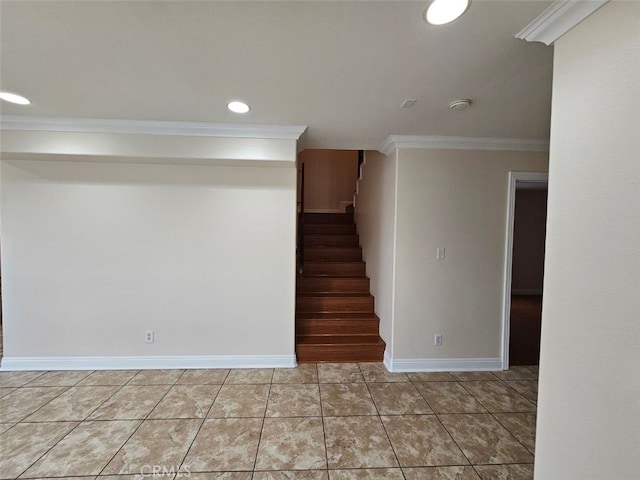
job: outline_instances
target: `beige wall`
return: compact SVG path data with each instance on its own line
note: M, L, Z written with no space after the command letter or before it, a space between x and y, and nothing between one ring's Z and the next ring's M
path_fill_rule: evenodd
M544 252L546 229L547 190L516 189L513 235L512 280L511 290L515 294L542 294L544 269Z
M396 370L418 370L462 368L499 368L502 343L502 321L508 176L509 171L547 172L548 154L540 152L484 151L418 149L399 149L389 156L374 152L367 152L356 199L356 219L376 303L376 311L381 318L381 334L387 343L387 365ZM432 346L435 333L443 334L443 346ZM436 261L437 247L446 248L446 259Z
M358 154L356 150L311 150L302 151L299 155L299 161L305 164L305 211L312 212L335 212L344 211L344 207L341 202L352 202L356 186L357 174Z
M375 299L375 310L380 319L380 334L387 344L386 355L393 356L393 337L395 249L396 194L397 164L396 153L386 156L376 151L366 151L365 162L362 167L362 174L359 180L355 204L355 217L368 276L371 280L371 292Z
M640 78L640 5L636 2L611 2L559 40L555 46L547 235L535 471L535 480L629 480L638 478L638 454L640 443L640 251L640 92L637 85Z
M537 152L400 149L398 153L398 213L397 217L394 356L398 359L465 358L498 359L501 354L501 341L508 175L508 171L524 171L543 172L547 170L547 153ZM443 334L443 346L432 345L435 333ZM437 247L446 248L446 259L436 260Z
M295 164L293 155L287 167L221 166L85 163L52 161L2 161L2 272L3 276L5 360L29 357L124 356L283 356L294 362L295 232ZM143 343L143 331L155 330L155 344Z

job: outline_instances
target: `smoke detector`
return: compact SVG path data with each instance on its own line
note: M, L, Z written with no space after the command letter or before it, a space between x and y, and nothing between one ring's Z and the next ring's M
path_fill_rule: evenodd
M450 110L455 111L460 111L465 109L469 107L472 103L470 99L459 99L450 103L449 106Z

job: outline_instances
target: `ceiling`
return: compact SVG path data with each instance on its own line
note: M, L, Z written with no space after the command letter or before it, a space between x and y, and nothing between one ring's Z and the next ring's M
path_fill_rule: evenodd
M6 115L273 125L308 125L307 148L379 149L389 135L428 135L546 139L549 133L553 48L518 40L513 37L549 5L548 1L500 0L475 0L462 18L447 26L428 26L421 18L426 2L388 1L226 1L86 1L1 1L0 6L0 87L29 97L33 103L25 108L3 103L1 113ZM227 111L225 106L230 99L243 99L252 107L244 117ZM469 110L450 112L450 101L468 97L474 102ZM405 99L417 99L412 109L399 108Z

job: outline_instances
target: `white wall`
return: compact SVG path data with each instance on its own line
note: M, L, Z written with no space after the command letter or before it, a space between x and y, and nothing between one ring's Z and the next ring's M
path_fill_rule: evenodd
M487 368L499 368L502 344L502 317L508 177L509 171L547 172L548 153L542 152L448 150L399 148L388 156L375 152L367 152L356 198L356 221L371 283L371 290L376 298L376 311L381 319L381 335L387 343L387 366L396 370L433 370ZM433 335L443 333L443 346L433 347ZM446 248L446 260L436 261L437 247Z
M3 366L27 357L223 355L284 356L293 362L294 348L296 172L294 147L287 167L224 166L115 164L48 161L2 161L2 266L5 348ZM143 331L149 329L155 330L155 344L144 344Z
M393 340L395 244L397 157L395 153L387 156L375 151L366 151L365 158L355 200L355 217L368 275L371 281L370 291L375 298L375 310L380 319L380 335L386 342L386 355L393 357Z
M508 171L546 172L548 155L544 152L488 151L418 149L398 149L398 213L397 217L394 356L399 360L444 359L489 359L491 363L474 365L479 368L497 363L501 353L501 342ZM435 333L443 334L443 344L437 348L432 344ZM447 254L444 260L436 260L436 249L443 246Z
M559 40L555 46L548 214L535 473L536 480L636 480L639 474L640 428L640 229L640 59L640 4L633 2L611 2Z

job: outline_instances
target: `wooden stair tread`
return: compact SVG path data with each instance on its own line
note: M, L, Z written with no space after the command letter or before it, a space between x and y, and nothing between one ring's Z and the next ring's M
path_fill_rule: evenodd
M356 297L360 298L365 297L372 297L371 293L365 292L298 292L297 296L306 298L309 297L334 298L341 298Z
M297 336L308 335L379 335L379 319L376 315L371 313L360 316L352 315L348 313L343 315L334 313L329 314L325 317L321 312L308 317L299 313L296 317L296 327L295 331Z
M335 264L343 265L347 264L360 266L365 264L365 262L361 260L336 261L333 260L329 261L322 261L313 260L304 262L305 266L325 266ZM358 276L357 274L352 276Z
M311 234L356 234L357 231L355 225L351 223L329 224L315 223L310 224L305 224L303 228L304 235Z
M360 246L346 245L305 245L305 250L325 249L344 250L360 250L361 248Z
M319 239L328 239L343 238L351 240L360 236L356 233L338 233L328 231L330 232L306 233L304 234L306 238L312 237L316 237Z
M325 232L320 232L316 233L305 233L305 237L318 237L323 238L328 237L326 238L333 237L347 237L349 238L358 237L358 233L345 233ZM312 224L315 225L324 225L322 224ZM343 224L334 224L337 225L345 225ZM327 225L332 225L330 224L324 224Z
M307 277L332 276L365 276L366 268L364 261L332 261L328 262L316 261L305 261L302 276Z
M305 261L304 263L305 267L311 267L309 268L318 267L327 267L338 266L336 267L349 266L356 267L365 266L365 262L361 260L335 261L336 260L326 261L320 261L312 260L310 261ZM354 274L348 276L359 276Z
M346 261L355 262L362 261L362 249L358 246L326 246L321 245L317 246L305 246L303 251L304 258L306 262L337 262Z
M322 275L323 278L330 278L328 279L335 278L336 280L341 279L339 280L346 279L359 279L368 278L367 276L363 275L337 275L325 274L327 275ZM361 263L359 262L329 262L332 263ZM309 276L309 278L313 278L315 276ZM316 262L319 263L324 263L322 262Z
M305 224L335 224L342 223L353 224L353 218L354 217L352 213L336 213L332 214L328 213L304 213L304 220Z
M377 319L377 315L375 313L341 312L332 313L322 312L300 312L296 314L296 319L303 320L321 320L334 321L346 320Z
M338 247L336 246L351 247L359 247L359 236L356 234L304 234L304 243L305 247L327 246L331 246Z
M377 335L366 334L358 335L298 335L296 339L298 345L376 345L380 346L385 345L385 342Z

